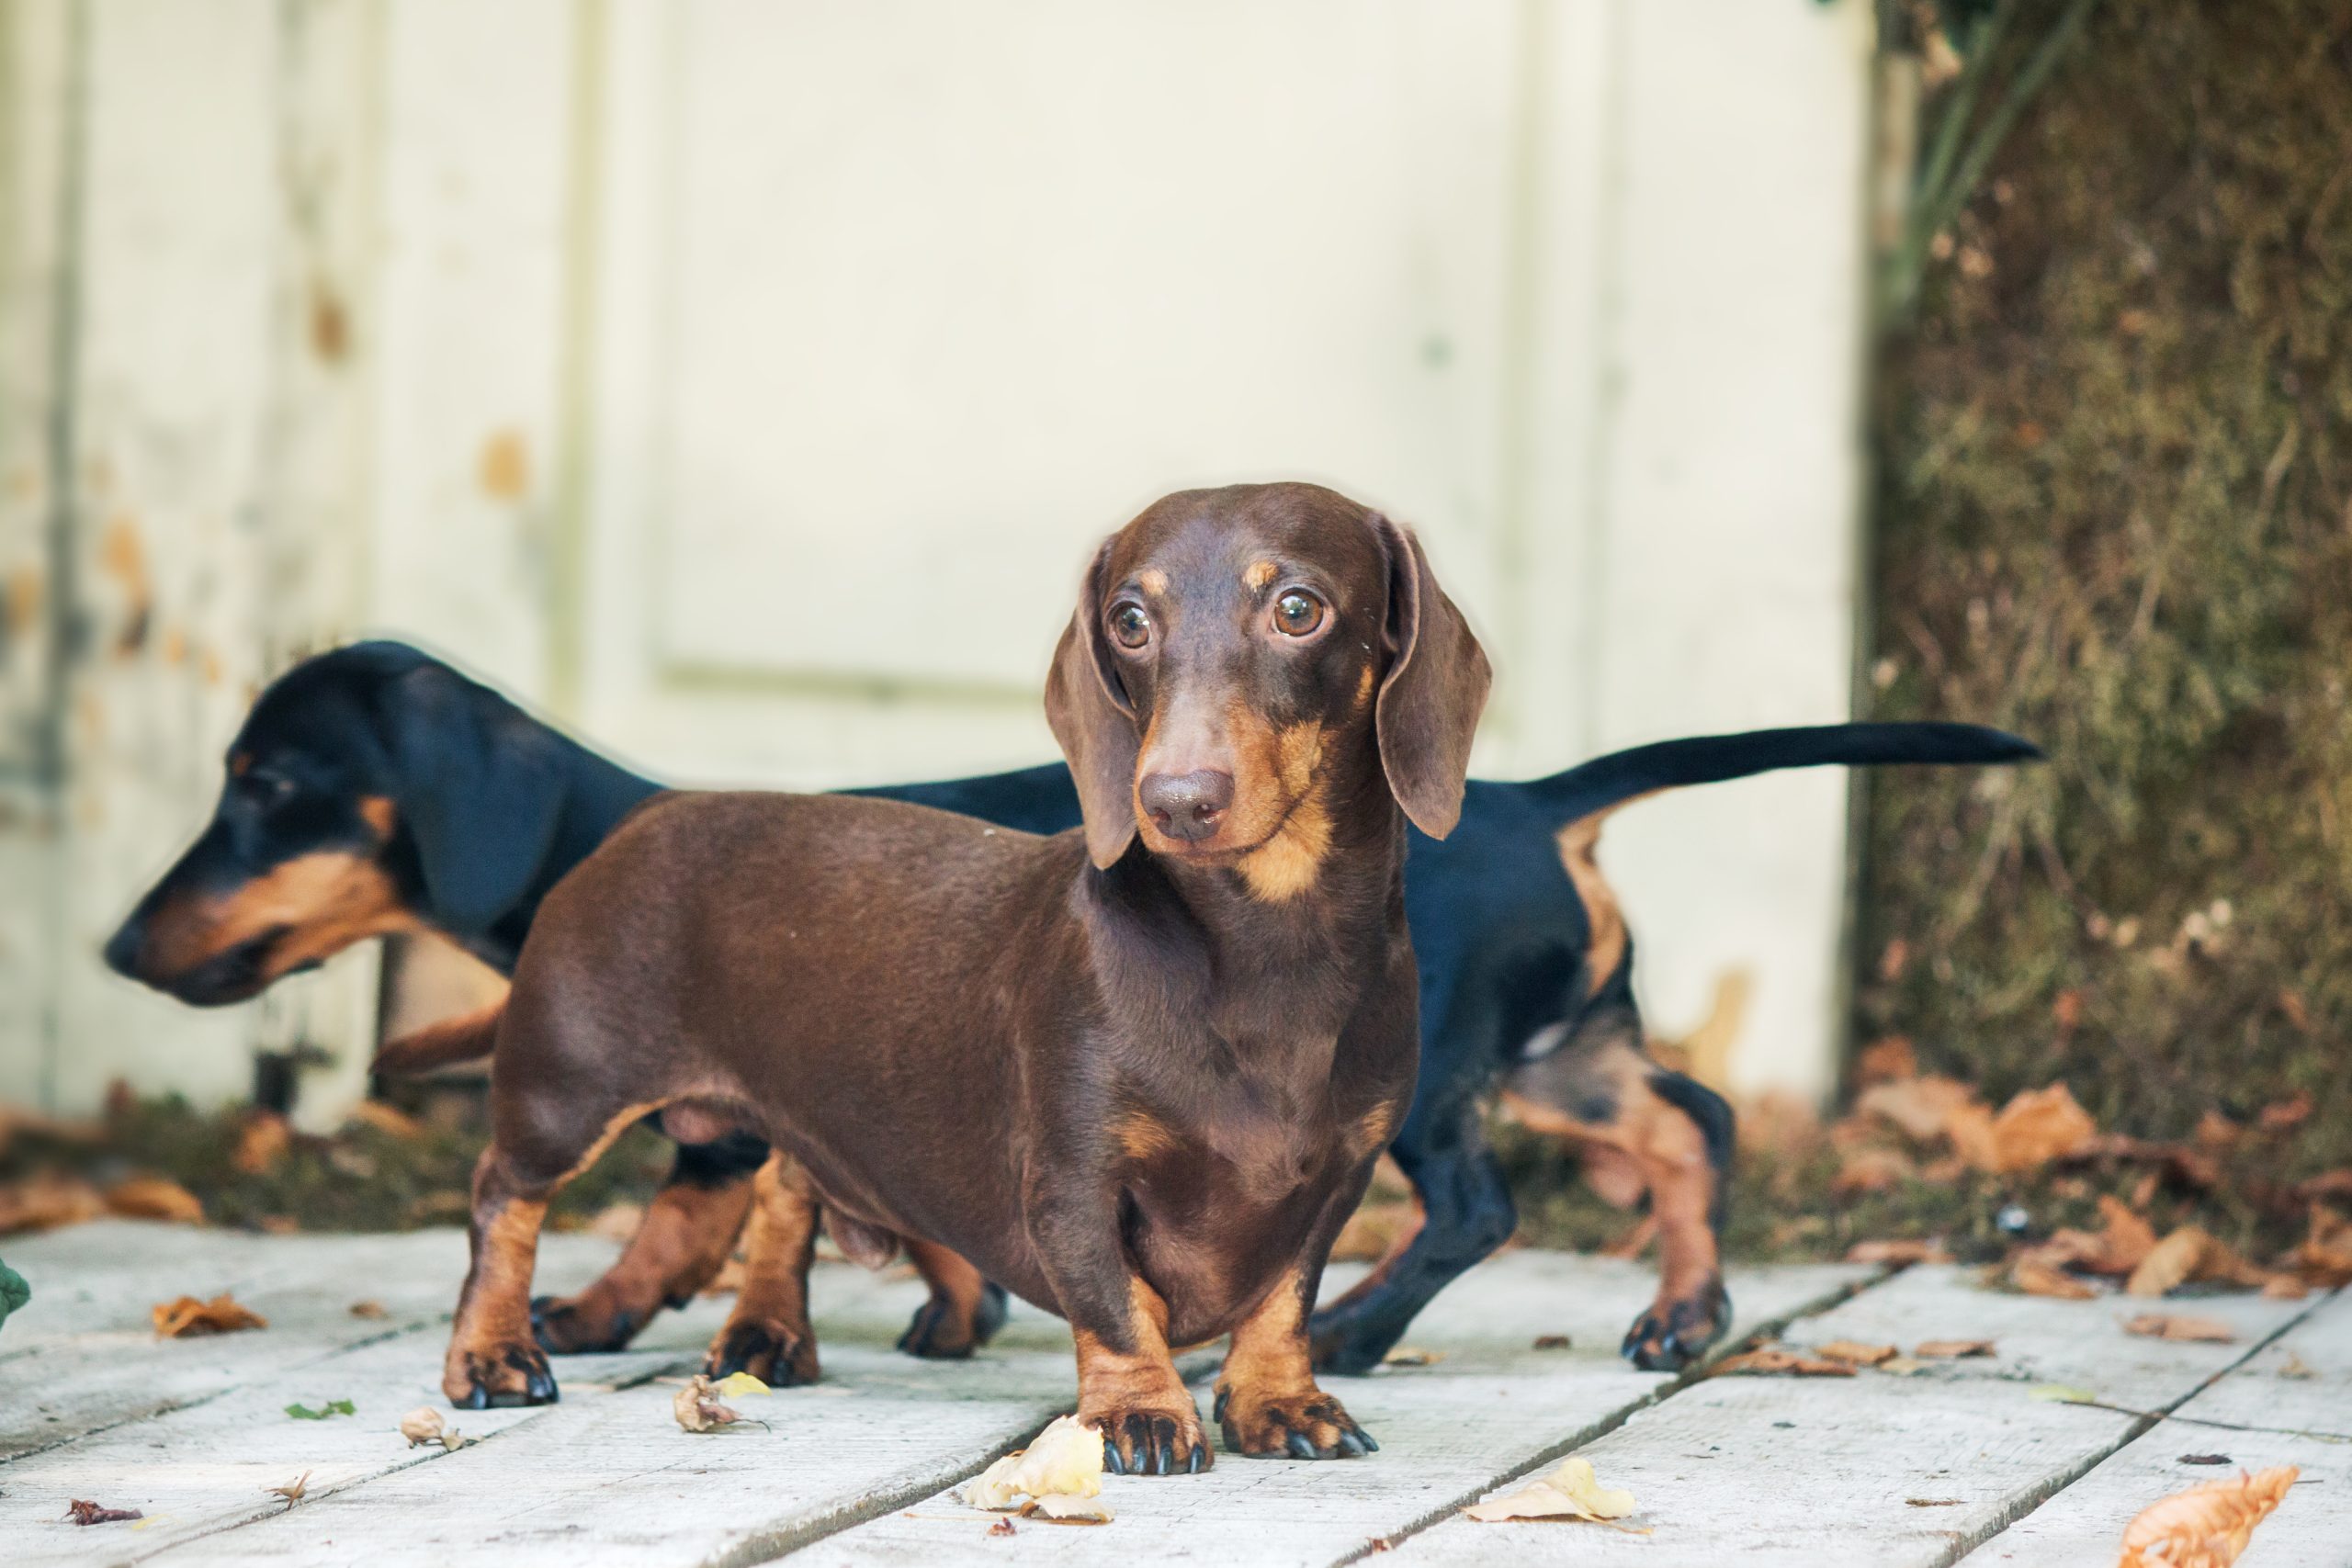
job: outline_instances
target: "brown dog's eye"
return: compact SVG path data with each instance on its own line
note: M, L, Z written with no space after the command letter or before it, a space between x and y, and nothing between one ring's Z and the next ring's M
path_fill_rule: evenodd
M1304 637L1317 629L1322 622L1325 611L1322 602L1308 593L1294 590L1283 593L1275 603L1273 619L1276 629L1291 637Z
M1149 640L1150 622L1141 607L1131 601L1122 603L1112 609L1109 618L1113 637L1122 646L1130 649L1140 649Z

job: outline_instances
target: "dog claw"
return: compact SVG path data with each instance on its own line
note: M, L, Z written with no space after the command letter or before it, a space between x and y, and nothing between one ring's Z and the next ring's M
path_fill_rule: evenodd
M1125 1475L1126 1472L1124 1461L1115 1443L1107 1438L1104 1441L1104 1466L1109 1474Z
M1325 1457L1323 1451L1318 1450L1305 1435L1294 1432L1287 1436L1286 1445L1292 1456L1303 1460L1314 1460Z

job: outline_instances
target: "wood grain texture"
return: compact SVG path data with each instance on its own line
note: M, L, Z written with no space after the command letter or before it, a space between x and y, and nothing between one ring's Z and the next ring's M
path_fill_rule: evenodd
M2117 1303L2057 1301L1988 1292L1954 1268L1912 1271L1796 1325L1787 1337L1805 1346L1842 1339L1902 1347L1939 1338L1994 1338L1995 1356L1936 1363L1909 1378L1868 1371L1851 1379L1716 1378L1686 1389L1583 1450L1605 1485L1631 1489L1642 1505L1628 1523L1656 1531L1643 1538L1559 1521L1483 1524L1454 1517L1402 1544L1386 1562L1427 1565L1525 1560L1573 1551L1580 1561L1703 1565L1862 1563L1918 1568L1947 1563L2128 1441L2140 1423L2120 1414L2032 1398L2034 1385L2056 1382L2089 1388L2113 1403L2149 1409L2184 1400L2311 1305L2247 1296L2198 1301L2196 1311L2235 1323L2246 1337L2234 1346L2138 1339L2121 1332Z
M2336 1568L2352 1563L2352 1294L2338 1292L2296 1325L2180 1406L2176 1416L2272 1429L2248 1433L2173 1420L2158 1424L1965 1560L1970 1568L2066 1568L2112 1560L2128 1521L2159 1497L2245 1471L2296 1464L2302 1476L2277 1512L2258 1528L2238 1568ZM2181 1455L2227 1455L2228 1466L2184 1465ZM2287 1429L2340 1434L2342 1441L2291 1434Z

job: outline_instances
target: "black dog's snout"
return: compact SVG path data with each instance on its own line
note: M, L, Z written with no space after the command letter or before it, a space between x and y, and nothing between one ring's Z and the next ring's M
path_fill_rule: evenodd
M134 915L124 922L107 941L103 950L103 959L109 968L126 977L139 979L138 966L144 944L145 924L141 917Z
M1234 780L1230 773L1218 770L1202 769L1181 774L1153 773L1143 778L1138 792L1141 802L1159 830L1172 839L1191 842L1213 837L1234 795Z

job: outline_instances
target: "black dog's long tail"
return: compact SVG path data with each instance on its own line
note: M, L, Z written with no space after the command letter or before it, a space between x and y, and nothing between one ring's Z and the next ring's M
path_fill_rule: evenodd
M1782 728L1662 741L1607 754L1555 774L1521 784L1563 825L1660 790L1725 781L1778 770L1824 765L1953 764L2008 764L2041 760L2043 752L2030 741L1994 728L1949 722L1871 722Z

